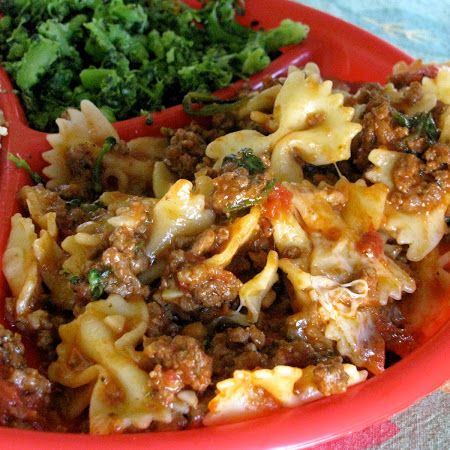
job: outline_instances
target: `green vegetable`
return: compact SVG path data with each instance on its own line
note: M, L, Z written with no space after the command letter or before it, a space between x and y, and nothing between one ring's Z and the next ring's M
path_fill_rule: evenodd
M71 209L80 207L82 203L81 199L75 198L67 201L65 201L65 203L67 209Z
M225 213L231 213L246 209L258 204L261 202L262 198L263 197L259 196L258 197L251 199L242 199L224 208Z
M285 19L280 23L279 27L267 31L264 39L265 41L265 48L269 53L277 51L281 47L282 47L294 44L303 40L307 37L309 31L309 27L301 23L293 21L289 19Z
M109 269L101 270L95 269L91 269L88 273L87 278L91 294L94 299L98 299L103 295L105 287L105 280L107 279L111 272Z
M88 68L81 71L80 75L80 79L82 84L84 88L89 89L100 89L101 85L105 78L113 76L115 72L113 69L93 68Z
M27 90L38 83L39 79L56 60L58 56L58 51L59 45L55 42L43 38L42 40L32 43L22 59L20 66L17 72L16 81L17 85L23 90Z
M17 168L25 170L28 173L32 180L35 184L39 184L44 182L42 177L36 172L32 171L32 170L27 161L24 160L24 159L17 155L17 156L11 153L8 153L7 158L10 161L14 163Z
M250 175L253 175L258 173L262 173L265 171L266 167L262 160L258 156L254 155L253 150L249 148L245 148L240 150L237 155L233 154L225 156L223 160L223 164L230 162L235 164L239 167L243 167L247 169Z
M392 110L392 116L396 122L400 125L409 129L413 131L416 135L425 137L429 140L430 145L436 143L439 137L439 129L438 129L431 113L432 112L424 113L419 113L412 116L408 116L396 110Z
M106 138L102 148L95 162L93 172L93 177L94 189L96 193L102 193L101 174L101 169L104 156L113 148L116 143L116 139L111 136Z
M145 121L146 125L152 125L153 123L153 116L150 114L148 114Z
M76 198L69 200L65 201L66 208L69 209L77 208L81 208L84 212L89 213L97 211L99 209L104 208L104 206L100 201L96 201L92 203L83 203L81 199L77 198Z
M243 105L248 99L247 97L226 99L221 99L208 93L196 92L190 92L184 96L182 103L184 111L188 114L196 116L209 116L214 114L226 112L234 110ZM203 106L199 109L194 109L192 104L202 104Z
M67 278L71 284L76 284L80 282L81 281L80 277L75 275L68 271L64 269L60 269L59 273Z
M69 107L77 106L82 99L90 99L113 121L147 113L180 103L187 92L209 93L226 86L237 79L245 78L266 67L277 54L280 47L299 42L306 37L309 27L286 19L274 30L252 29L239 24L235 17L244 12L245 1L239 0L202 0L198 9L177 0L3 0L1 8L3 16L0 20L0 62L14 80L32 128L49 131L54 128L54 120ZM209 102L201 114L210 114L232 108L228 103Z
M254 198L248 199L241 199L223 209L227 214L237 212L250 207L258 204L269 195L274 186L275 186L276 182L275 180L270 180L266 185L260 195Z

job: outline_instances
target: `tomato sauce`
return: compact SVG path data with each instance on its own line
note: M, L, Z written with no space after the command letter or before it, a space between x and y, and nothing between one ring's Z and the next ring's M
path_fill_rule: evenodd
M273 219L279 216L282 211L286 211L290 208L292 200L293 194L289 190L285 188L278 182L274 187L265 201L263 205L263 213L267 218Z
M377 258L384 253L384 244L383 240L381 236L378 232L374 230L370 230L362 235L361 239L356 243L356 247L358 251L362 254L372 258Z

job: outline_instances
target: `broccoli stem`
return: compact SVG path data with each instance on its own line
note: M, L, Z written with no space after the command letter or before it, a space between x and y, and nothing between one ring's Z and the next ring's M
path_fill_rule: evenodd
M97 90L101 88L101 84L103 80L109 76L113 75L116 71L113 69L93 68L89 68L81 71L80 75L80 79L82 83L83 87L89 90Z

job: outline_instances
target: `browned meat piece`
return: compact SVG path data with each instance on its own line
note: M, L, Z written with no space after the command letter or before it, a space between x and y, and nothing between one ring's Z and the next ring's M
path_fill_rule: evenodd
M358 136L352 143L352 155L354 162L358 169L364 170L369 166L368 156L371 150L378 147L383 147L394 150L398 141L409 135L409 130L396 124L392 117L390 103L386 100L379 100L378 104L373 105L368 104L367 108L362 120L363 129Z
M162 306L155 302L148 303L149 319L149 323L146 335L150 337L155 337L163 335L169 335L173 336L177 334L178 330L178 326L173 322L173 317L168 307Z
M200 307L220 307L224 304L229 304L237 297L239 289L242 284L239 279L230 272L224 269L199 264L194 266L183 268L177 275L178 282L181 288L190 296L191 300L189 308L194 309Z
M313 373L314 381L317 386L323 395L328 396L334 394L341 393L346 391L349 377L344 369L341 358L335 358L319 364L314 368Z
M215 188L211 198L211 206L215 212L221 214L226 213L233 209L234 207L246 202L261 198L263 192L267 184L268 180L266 174L258 174L254 176L250 176L247 170L241 166L231 171L227 171L213 180Z
M102 258L102 262L104 266L111 268L112 274L108 277L105 289L107 293L115 293L125 297L132 294L141 295L145 297L149 295L149 287L142 284L136 276L149 268L150 262L143 249L137 244L143 241L143 237L133 231L132 229L123 226L115 229L109 238L110 243L112 246L103 252Z
M38 204L43 214L50 212L56 212L56 222L58 229L58 234L61 240L70 235L75 234L77 226L90 220L95 220L106 213L106 209L102 208L97 205L93 205L87 204L82 207L71 205L70 202L66 203L58 194L45 188L41 185L34 186L25 186L20 190L19 195L25 206L30 200L34 207Z
M424 64L419 60L412 64L404 67L399 71L391 76L389 79L395 86L395 87L400 88L408 85L414 82L421 82L424 77L433 78L437 76L439 70L437 66L432 64Z
M196 391L203 392L209 385L211 381L212 367L212 359L203 350L198 340L188 336L177 335L173 338L166 336L150 339L144 344L144 354L148 358L146 362L149 370L158 372L153 376L151 372L151 377L160 391L166 389L165 384L169 384L179 391L185 386L189 386Z
M254 325L247 327L228 328L225 332L216 333L209 346L208 352L213 358L213 371L215 379L223 379L232 376L234 370L243 369L252 370L257 368L268 367L269 359L261 350L264 346L266 341L264 333Z
M60 185L56 190L63 198L79 198L85 200L91 199L93 195L93 190L92 175L95 162L95 150L93 144L85 143L71 147L66 154L66 161L70 174L70 184Z
M213 253L225 242L229 239L229 229L226 227L219 227L215 229L211 228L206 230L199 235L195 240L189 252L196 256L203 256L209 253Z
M421 100L423 96L423 91L422 86L419 81L414 81L409 85L405 87L400 90L401 96L399 100L394 103L394 107L398 110L402 111L412 106L416 103Z
M298 339L293 341L286 341L282 340L276 342L276 350L272 358L271 362L272 366L283 365L293 366L302 368L308 365L317 363L318 355L311 345L303 340Z
M197 124L193 123L185 128L181 128L174 131L170 130L164 130L170 137L169 145L166 150L164 161L168 168L177 175L178 178L183 178L192 179L198 165L203 162L205 155L205 151L207 144L216 138L218 133L214 130L206 130Z
M42 429L46 428L47 410L50 401L51 383L36 370L26 367L23 347L20 336L11 332L0 325L0 425L24 428Z
M410 353L416 345L414 338L408 330L407 327L407 322L400 308L396 304L390 305L388 304L379 311L374 316L376 328L384 340L386 346L386 350L391 351L402 357Z
M17 333L13 333L0 325L0 366L2 369L6 367L16 369L20 369L26 366L26 363L24 357L24 352L25 350L20 337Z
M265 343L265 334L254 325L249 326L251 327L244 327L228 328L226 332L227 334L227 340L231 343L236 343L245 344L250 342L254 344L257 349L261 349Z
M408 154L404 154L398 161L393 170L393 178L395 189L390 196L389 200L393 206L402 210L410 212L430 209L437 205L441 200L444 195L450 191L450 172L449 168L450 158L450 147L445 144L437 143L428 148L423 155L424 162L414 155Z

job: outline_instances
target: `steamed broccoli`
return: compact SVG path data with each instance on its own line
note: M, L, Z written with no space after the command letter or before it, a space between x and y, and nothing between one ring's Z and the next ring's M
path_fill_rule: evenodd
M77 107L83 98L91 99L111 120L119 120L180 103L186 93L191 91L210 92L226 86L238 78L245 78L267 66L281 47L299 42L307 36L308 27L286 19L274 30L256 30L240 25L235 16L243 13L244 0L211 0L203 2L201 8L195 9L178 0L3 0L1 9L4 15L0 20L0 61L13 79L18 89L32 127L42 130L50 130L55 120L67 107Z

